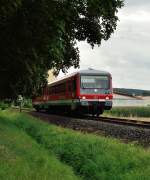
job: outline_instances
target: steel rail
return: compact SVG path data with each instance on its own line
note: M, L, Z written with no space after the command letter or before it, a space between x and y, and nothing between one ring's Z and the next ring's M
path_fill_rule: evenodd
M90 117L89 121L90 120L93 120L98 121L107 122L111 123L116 124L126 125L139 127L146 128L150 128L150 121L137 120L129 119L116 118L112 117Z
M74 115L66 114L56 114L54 115L58 115L68 119L69 118L71 118L79 120L86 120L103 122L121 125L125 125L138 127L150 129L150 121L137 120L120 118L108 117L99 116L101 117L95 117L88 115L78 115L72 114Z
M137 127L146 128L150 129L150 121L137 120L120 118L108 117L99 116L101 117L95 117L87 115L74 115L60 114L56 114L54 115L59 115L65 118L75 118L79 120L80 119L85 120L89 120L98 121L110 123L115 124L122 125L135 126ZM24 108L21 109L24 111L29 112L33 111L32 109ZM11 109L19 109L15 107L14 107Z

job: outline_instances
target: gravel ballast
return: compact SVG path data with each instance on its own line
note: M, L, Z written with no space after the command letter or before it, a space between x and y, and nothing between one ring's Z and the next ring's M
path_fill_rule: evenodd
M87 132L109 136L125 140L126 142L130 141L141 144L147 147L149 147L150 145L150 129L146 128L139 127L127 125L123 125L106 122L97 121L91 120L82 119L71 117L67 117L56 115L46 114L44 113L30 112L31 115L35 117L37 117L48 122L64 127L85 132Z

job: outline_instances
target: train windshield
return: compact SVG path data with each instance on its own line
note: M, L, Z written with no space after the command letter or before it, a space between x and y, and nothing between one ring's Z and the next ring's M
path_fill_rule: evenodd
M109 77L107 76L81 76L81 88L84 89L109 89Z

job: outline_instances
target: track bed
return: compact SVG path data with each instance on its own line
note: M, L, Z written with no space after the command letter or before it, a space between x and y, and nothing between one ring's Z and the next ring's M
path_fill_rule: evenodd
M31 115L39 118L42 120L47 121L51 123L56 125L81 131L104 135L107 136L111 136L117 138L122 139L127 142L129 141L136 142L148 147L150 146L150 122L146 122L144 121L140 122L135 120L133 121L125 119L107 118L106 117L94 118L88 116L80 117L71 117L59 115L46 114L44 113L30 112Z

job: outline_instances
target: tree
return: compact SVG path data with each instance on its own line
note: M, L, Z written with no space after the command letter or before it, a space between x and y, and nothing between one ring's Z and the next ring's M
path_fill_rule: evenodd
M79 67L79 51L77 45L77 41L86 41L90 44L92 48L96 45L100 45L102 40L108 40L116 28L118 19L117 15L118 9L123 6L123 0L12 0L1 0L0 3L0 84L1 82L0 95L1 98L10 97L16 97L19 93L25 96L29 96L37 93L39 89L46 84L47 73L48 69L54 69L55 75L62 69L65 73L69 67L74 66L75 68Z

